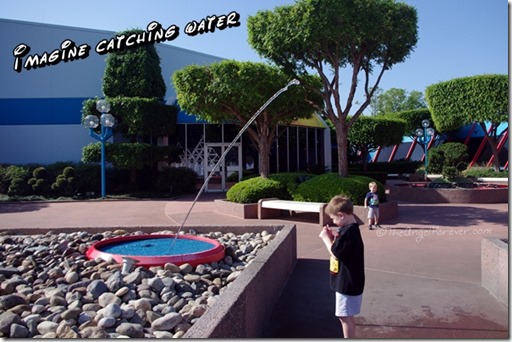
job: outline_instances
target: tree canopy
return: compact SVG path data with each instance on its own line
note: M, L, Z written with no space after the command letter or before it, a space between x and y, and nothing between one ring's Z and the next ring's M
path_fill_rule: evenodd
M425 119L429 120L433 129L437 130L436 124L432 122L432 118L430 112L428 108L419 108L421 109L408 110L397 112L391 113L387 113L376 117L383 117L391 119L403 120L405 124L404 129L404 135L414 138L415 136L415 130L422 127L422 121Z
M106 97L139 97L150 98L155 97L163 100L166 92L166 86L162 76L159 57L153 43L109 53L106 59L106 66L103 78L103 92ZM123 35L129 36L131 34L144 31L138 29L134 29L117 33L118 36Z
M398 88L392 88L385 91L378 89L372 98L370 105L372 115L379 115L389 113L406 111L407 110L413 110L423 108L428 108L422 92L413 90L409 92L404 89Z
M415 8L406 4L392 0L299 0L293 5L277 7L272 11L261 11L248 19L249 43L261 56L284 68L288 72L300 77L312 71L318 74L322 82L321 93L325 103L325 115L335 124L338 147L339 174L345 177L348 173L347 134L349 129L370 103L371 98L380 81L384 71L391 69L396 64L405 61L417 43L417 14ZM360 107L352 110L353 102L360 83L365 97ZM343 83L341 69L348 68L349 77ZM346 97L342 98L342 91L346 91ZM342 82L348 89L342 89ZM375 73L375 78L370 77Z
M367 171L368 156L370 152L376 149L380 146L383 147L392 146L401 143L404 135L406 125L404 121L399 119L393 119L382 116L377 117L361 116L354 124L350 131L348 137L350 144L356 146L361 152L363 163L363 171Z
M109 53L106 59L106 65L103 77L103 92L111 106L110 114L116 118L115 132L123 136L128 142L117 142L113 144L107 144L107 160L116 167L130 169L130 190L135 190L137 181L137 169L154 165L158 162L163 160L172 161L177 158L178 152L177 148L172 146L153 146L154 137L174 134L176 127L176 122L178 111L177 107L164 104L166 86L162 76L159 57L153 43L139 46ZM95 162L100 160L100 142L83 147L82 160L89 162ZM82 110L82 118L88 115L101 115L96 109L97 98L84 100ZM117 33L117 35L127 35L144 31L135 29Z
M508 121L509 91L508 75L489 74L458 78L431 85L426 88L426 99L432 114L433 121L440 132L461 128L464 125L476 122L480 124L492 150L494 158L494 165L498 170L500 166L499 155L497 148L497 133L496 128L489 136L486 127L486 123L492 123L495 129L500 123Z
M290 77L278 68L261 63L226 60L205 66L191 65L175 72L173 76L173 82L176 90L178 103L186 112L213 123L218 123L228 120L242 128L267 100L290 81ZM322 108L322 99L318 92L321 85L317 77L306 77L300 85L291 87L284 93L278 97L261 113L247 130L248 135L257 147L260 159L260 173L262 177L268 177L269 169L268 161L271 145L275 136L275 128L277 124L286 125L299 118L310 118L314 113L316 108ZM318 89L314 93L311 89Z

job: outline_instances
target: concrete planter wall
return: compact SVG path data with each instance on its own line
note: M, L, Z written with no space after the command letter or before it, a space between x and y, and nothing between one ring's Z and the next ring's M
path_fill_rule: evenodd
M279 231L276 236L257 256L235 281L228 286L215 303L186 333L182 338L256 338L261 337L284 287L295 265L297 258L297 241L295 225L284 225L280 226L263 226L259 227L249 226L238 227L245 232L252 232L266 230L273 233ZM222 231L238 233L234 227L223 227ZM207 229L219 230L219 227L211 228Z
M485 288L504 305L508 307L508 281L509 277L508 272L508 244L495 237L485 237L482 239L481 250L481 270L482 274L481 285Z
M230 232L237 234L266 231L277 236L262 250L258 254L235 281L227 286L216 302L198 320L187 332L183 337L196 339L209 338L256 338L261 337L268 323L275 306L292 272L297 260L297 239L296 226L292 224L276 225L249 225L226 226L192 226L197 233L205 233L218 231L224 233ZM142 230L146 233L152 233L164 230L176 231L179 227L175 226L120 226L108 228L103 227L59 228L58 232L67 233L82 230L99 233L108 229L121 229L131 232ZM18 234L41 234L41 228L18 229Z
M257 218L257 211L258 207L257 203L242 204L220 199L216 199L214 202L214 207L216 211L229 215L244 219Z
M398 201L402 201L422 203L508 203L508 188L491 188L469 189L461 189L455 188L451 189L435 188L428 188L400 186L391 186L388 195L388 199Z

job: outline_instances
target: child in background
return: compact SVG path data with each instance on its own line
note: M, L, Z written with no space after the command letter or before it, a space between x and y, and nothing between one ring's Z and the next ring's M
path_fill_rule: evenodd
M368 216L367 214L369 230L371 230L374 228L382 228L379 223L379 198L377 192L377 182L369 182L369 189L370 191L366 194L364 202L364 207L368 209Z

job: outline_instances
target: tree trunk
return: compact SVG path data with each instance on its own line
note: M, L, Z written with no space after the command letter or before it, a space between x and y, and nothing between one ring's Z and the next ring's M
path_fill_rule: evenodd
M264 178L268 178L270 171L269 158L271 146L267 139L261 138L258 143L259 145L259 172L261 177Z
M347 138L346 127L345 122L341 122L341 120L338 120L335 125L336 127L336 131L338 154L338 172L339 176L344 177L348 176L348 143Z

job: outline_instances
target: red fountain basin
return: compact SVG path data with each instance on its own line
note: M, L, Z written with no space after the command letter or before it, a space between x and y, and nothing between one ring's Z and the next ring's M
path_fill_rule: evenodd
M176 235L168 234L156 234L152 235L136 235L117 237L96 242L87 250L86 255L89 259L94 259L99 258L104 260L108 260L112 259L123 265L123 257L132 258L138 260L136 266L150 267L153 266L163 266L167 263L171 263L178 265L188 263L195 267L200 264L210 263L219 261L223 259L225 255L225 250L223 245L215 240L198 236L178 235L177 239L173 242ZM178 244L186 243L187 241L199 243L203 246L197 251L187 251L186 253L174 252ZM116 246L124 246L124 249L130 251L125 253L112 253L107 250ZM158 243L167 243L167 239L169 248L164 251L155 247ZM142 247L135 245L132 248L129 244L143 242Z

